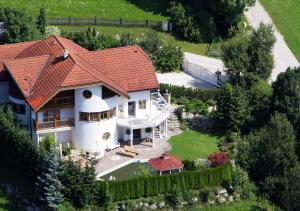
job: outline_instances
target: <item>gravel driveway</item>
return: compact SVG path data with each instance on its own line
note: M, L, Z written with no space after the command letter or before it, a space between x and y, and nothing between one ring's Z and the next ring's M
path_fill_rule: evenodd
M271 24L274 26L275 32L276 42L273 51L275 66L272 72L271 79L270 77L271 81L272 81L276 80L277 76L280 72L284 72L288 67L292 67L299 66L299 62L298 61L289 48L284 40L283 36L279 33L272 22L272 20L268 13L266 11L258 0L257 0L255 6L249 9L245 14L250 25L254 28L258 28L259 24L262 22L267 24Z

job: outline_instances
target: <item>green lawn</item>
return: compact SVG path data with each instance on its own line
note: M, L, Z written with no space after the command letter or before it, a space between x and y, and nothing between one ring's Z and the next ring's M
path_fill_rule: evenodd
M0 189L0 211L10 211L21 210L19 209L11 202L6 198L1 188Z
M172 147L170 153L170 154L177 155L180 159L184 160L185 159L193 160L197 158L205 158L211 153L218 151L218 144L219 140L218 136L210 134L201 133L196 131L190 130L186 130L181 134L177 136L173 136L169 141Z
M166 44L170 43L174 43L176 45L181 47L182 51L185 51L201 55L205 55L206 50L209 44L205 43L193 43L181 40L176 39L175 37L168 33L158 32L159 35L162 41ZM104 26L96 26L95 28L101 33L114 36L118 34L118 35L127 33L131 33L132 35L137 37L141 36L141 34L154 30L150 28L140 27L126 27ZM59 26L61 29L66 30L85 30L89 27L87 26Z
M49 17L66 17L70 16L75 17L91 17L95 16L105 18L120 18L136 20L143 20L147 19L160 21L166 19L166 10L169 4L169 0L0 0L0 7L5 7L22 8L27 10L31 15L36 16L40 8L44 7Z
M217 206L208 207L189 209L192 211L258 211L267 210L272 211L277 210L276 207L275 207L271 205L267 202L259 202L251 200L242 200L244 201L236 202L229 204Z
M260 0L264 7L268 12L275 24L277 28L283 36L289 47L297 58L300 61L300 4L299 0Z

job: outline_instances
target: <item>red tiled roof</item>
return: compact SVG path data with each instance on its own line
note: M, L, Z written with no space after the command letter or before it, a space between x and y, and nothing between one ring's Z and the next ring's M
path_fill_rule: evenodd
M155 158L151 158L149 161L150 166L156 170L160 171L164 171L169 170L179 169L183 168L184 165L183 164L179 159L174 156L168 155L162 155L162 156Z
M128 96L128 92L149 89L154 89L158 88L158 84L152 63L146 54L140 48L135 46L109 49L91 52L74 43L70 40L61 37L51 36L46 39L35 42L30 42L18 44L0 46L0 78L3 64L19 86L29 104L34 110L38 109L61 90L81 85L103 84L120 95ZM63 57L64 48L69 52L69 56L65 60ZM8 51L7 55L4 50Z

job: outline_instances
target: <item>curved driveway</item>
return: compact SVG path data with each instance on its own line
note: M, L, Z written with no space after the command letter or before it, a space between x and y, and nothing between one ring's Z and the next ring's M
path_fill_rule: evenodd
M259 24L262 22L266 24L272 24L274 27L275 31L276 43L275 43L273 51L275 67L274 66L270 80L272 81L276 80L277 76L280 72L285 72L288 67L292 67L299 66L299 62L293 54L284 40L283 36L278 32L275 26L272 22L272 20L268 13L266 11L258 0L257 0L255 6L250 8L249 9L245 14L250 25L254 28L258 28Z

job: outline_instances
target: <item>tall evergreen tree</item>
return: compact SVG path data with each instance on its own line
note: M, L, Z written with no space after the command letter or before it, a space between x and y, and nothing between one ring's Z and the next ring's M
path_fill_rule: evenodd
M44 8L40 8L40 10L37 20L36 24L39 31L43 34L45 34L47 23L47 21L46 12Z
M42 172L40 176L38 176L38 179L36 185L36 200L38 205L42 208L46 210L53 210L57 208L58 208L59 204L63 202L62 185L58 177L60 168L58 155L56 151L52 149L47 155L43 161L42 168Z
M295 144L296 142L293 127L287 119L285 115L281 114L275 114L270 120L268 124L257 132L251 133L239 146L237 159L239 164L240 164L248 170L250 174L260 186L274 201L278 202L284 188L284 183L283 183L285 172L296 165L297 159L295 151Z
M249 117L249 112L247 104L248 104L246 99L241 89L237 87L232 87L228 82L223 89L223 93L219 99L217 104L218 108L218 111L217 116L222 125L222 127L226 129L227 132L240 132L240 130L244 124L245 122Z

